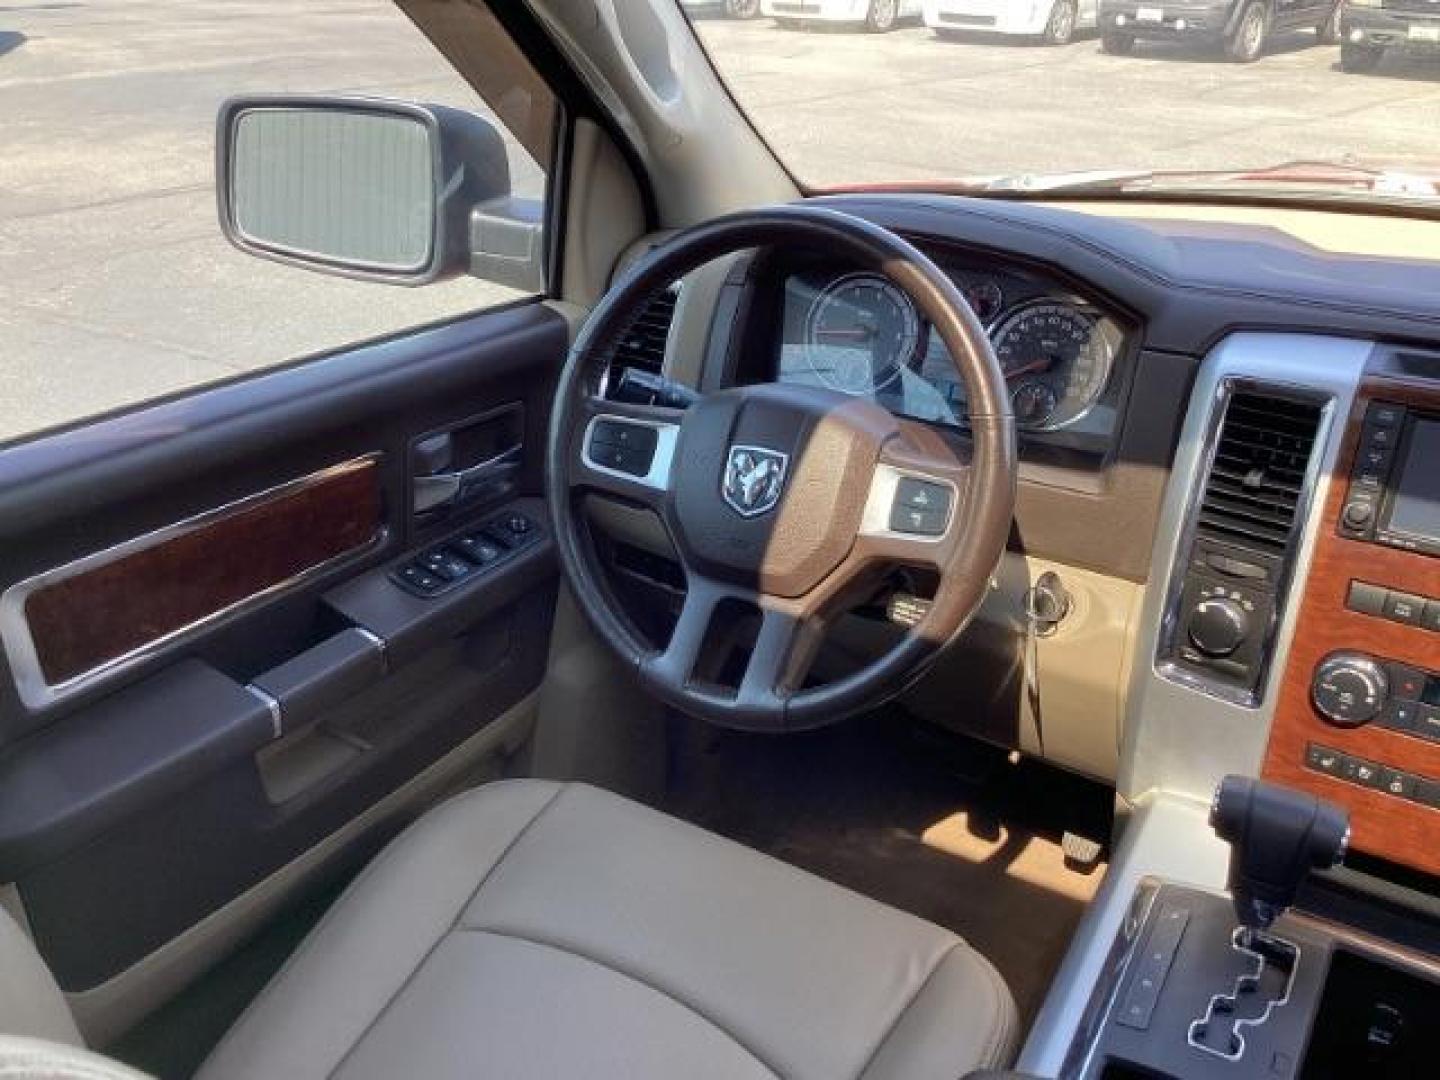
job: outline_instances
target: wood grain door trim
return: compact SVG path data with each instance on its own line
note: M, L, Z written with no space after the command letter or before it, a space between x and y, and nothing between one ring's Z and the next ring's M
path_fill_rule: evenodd
M0 636L21 698L30 708L44 708L132 666L222 618L251 607L381 545L386 534L378 454L368 454L281 484L41 573L11 586L0 598Z

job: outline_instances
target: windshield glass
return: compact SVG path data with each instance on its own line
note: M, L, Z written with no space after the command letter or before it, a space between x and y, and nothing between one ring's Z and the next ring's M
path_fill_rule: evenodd
M810 189L905 183L970 190L1204 191L1440 202L1440 8L1429 0L1230 0L731 0L710 4L680 0L720 74L765 139L797 178Z

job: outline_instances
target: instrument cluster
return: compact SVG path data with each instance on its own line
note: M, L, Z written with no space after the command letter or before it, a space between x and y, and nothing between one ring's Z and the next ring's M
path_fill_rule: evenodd
M946 348L903 291L883 276L864 271L840 272L818 267L796 270L784 279L783 325L777 378L781 381L818 385L875 400L898 414L963 427L967 396ZM1114 319L1088 301L1025 270L983 269L942 264L986 329L1007 381L1019 428L1029 432L1056 432L1098 421L1108 432L1114 416L1092 417L1102 403L1124 343L1124 331Z

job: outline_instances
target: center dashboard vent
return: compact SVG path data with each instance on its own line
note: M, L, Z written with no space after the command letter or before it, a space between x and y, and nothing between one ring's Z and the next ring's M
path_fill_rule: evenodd
M1267 554L1283 554L1289 545L1323 412L1323 405L1259 392L1236 392L1229 401L1219 432L1218 444L1199 510L1197 529L1198 535Z
M633 368L658 376L662 370L669 333L673 322L681 285L677 282L653 295L640 310L624 333L617 340L611 358L611 369L617 376L627 368Z

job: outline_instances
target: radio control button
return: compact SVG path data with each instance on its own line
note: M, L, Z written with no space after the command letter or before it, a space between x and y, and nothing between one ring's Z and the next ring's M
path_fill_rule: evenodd
M1440 741L1440 710L1431 705L1420 705L1411 730L1418 735L1429 740Z
M1415 733L1422 705L1415 701L1392 700L1387 705L1378 723L1384 728L1407 733Z
M1423 597L1391 590L1388 595L1384 609L1384 618L1409 625L1418 626L1423 625L1423 613L1427 600Z
M1351 581L1347 597L1346 605L1349 610L1372 616L1383 616L1385 604L1388 597L1388 590L1383 587L1359 581Z
M1390 693L1392 697L1408 701L1417 701L1423 696L1428 678L1424 672L1406 665L1393 662L1389 664Z
M1404 411L1402 407L1377 403L1373 403L1368 409L1365 422L1368 426L1379 427L1393 427L1398 425L1403 417Z
M1372 721L1382 713L1388 693L1388 676L1380 663L1362 654L1339 652L1329 656L1317 667L1311 687L1312 702L1319 713L1329 722L1340 727L1357 727Z
M1380 775L1379 788L1390 795L1405 798L1410 798L1414 791L1414 778L1407 774L1391 768L1383 768Z

